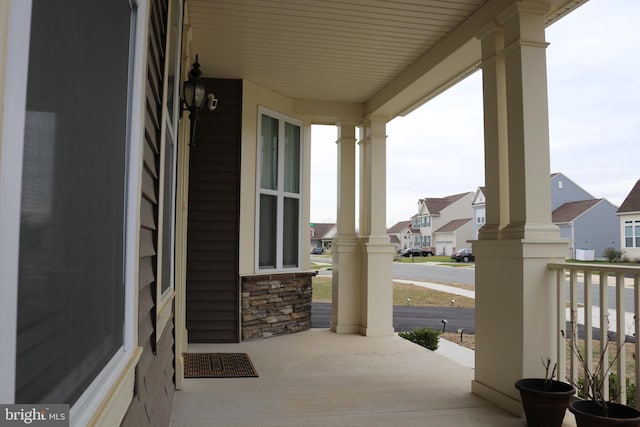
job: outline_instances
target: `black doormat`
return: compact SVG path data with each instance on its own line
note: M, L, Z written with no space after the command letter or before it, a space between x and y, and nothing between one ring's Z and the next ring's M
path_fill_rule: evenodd
M259 377L252 363L247 354L243 353L184 353L185 370L184 374L185 378L222 378L245 377Z

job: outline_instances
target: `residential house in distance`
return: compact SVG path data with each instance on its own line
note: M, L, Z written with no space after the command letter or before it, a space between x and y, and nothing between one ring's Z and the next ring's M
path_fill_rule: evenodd
M618 221L616 217L616 207L605 199L597 199L592 195L562 173L552 173L550 177L551 195L552 222L560 228L561 237L568 240L568 247L567 258L590 260L603 255L604 250L608 247L618 247ZM474 238L478 237L478 232L486 220L485 203L486 187L478 187L473 204L474 216Z
M565 203L577 201L594 199L594 196L581 187L562 173L552 173L550 178L551 188L551 207L552 211L556 209Z
M401 221L395 224L387 230L387 235L389 236L391 244L393 244L396 252L400 250L406 249L412 247L413 238L412 235L412 230L411 226L412 222L410 221Z
M312 250L315 248L321 248L325 252L330 252L332 239L336 232L336 223L310 223L310 246Z
M621 248L624 257L634 260L640 259L640 180L638 180L617 211L619 222L619 230L621 241Z
M472 203L474 224L473 225L474 230L473 233L473 240L479 239L478 238L479 229L485 224L486 220L486 205L485 187L483 186L478 188L476 192Z
M472 246L469 242L472 238L473 234L473 223L472 218L466 218L451 221L433 232L435 244L435 250L437 255L447 255L452 253L459 249Z
M551 198L552 222L560 228L561 238L567 239L569 245L567 257L571 258L588 260L593 259L589 254L593 254L594 258L602 257L604 250L608 247L618 247L619 238L618 223L616 216L616 206L605 199L597 199L592 195L562 173L552 173L550 178L551 186Z
M475 192L467 192L439 198L423 198L418 201L418 213L412 217L412 230L420 231L412 233L414 247L434 247L437 255L443 254L448 255L452 252L453 244L443 238L439 245L436 241L434 233L452 221L456 220L473 218L473 211L471 206ZM468 232L464 231L466 228L457 236L456 241L462 241L471 240L473 236L473 229L471 225ZM443 233L450 233L450 231L443 231ZM445 230L449 230L448 226Z
M598 257L602 257L607 247L618 247L618 223L615 213L617 207L605 199L589 199L564 203L552 212L552 222L558 226L562 237L568 239L569 244L567 257L580 260L592 260Z

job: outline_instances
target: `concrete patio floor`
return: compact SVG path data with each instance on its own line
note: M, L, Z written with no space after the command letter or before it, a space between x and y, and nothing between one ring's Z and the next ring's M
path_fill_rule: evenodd
M186 379L184 389L175 393L170 424L174 427L237 426L496 426L526 426L525 419L513 416L469 392L474 369L461 365L439 354L432 352L399 337L365 337L357 335L337 335L327 330L314 329L300 333L235 344L190 344L189 352L243 352L249 354L259 378ZM574 425L573 416L568 413L564 426Z

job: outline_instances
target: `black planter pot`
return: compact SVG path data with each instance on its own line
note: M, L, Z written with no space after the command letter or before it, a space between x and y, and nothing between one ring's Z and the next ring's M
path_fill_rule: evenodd
M640 427L640 411L625 405L611 402L607 403L609 413L607 418L602 415L602 408L595 402L587 400L578 400L570 404L569 409L575 416L578 427L607 427L611 426L620 427Z
M571 398L575 393L574 387L570 384L554 380L547 380L540 378L519 379L514 385L520 392L528 427L560 427L562 423Z

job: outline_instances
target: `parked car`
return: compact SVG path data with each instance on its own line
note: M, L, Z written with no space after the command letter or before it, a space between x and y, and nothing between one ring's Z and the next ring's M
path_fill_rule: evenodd
M475 259L474 255L472 254L472 250L468 248L464 248L466 249L461 249L456 251L451 255L451 259L456 261L457 262L465 262L474 261Z
M433 247L424 247L420 248L423 257L424 256L434 256L435 254L435 248Z
M324 252L322 247L315 247L311 249L311 254L314 254L319 255L324 253L322 252Z
M404 257L419 257L432 256L433 252L429 250L414 248L413 249L409 248L402 251L401 254Z

